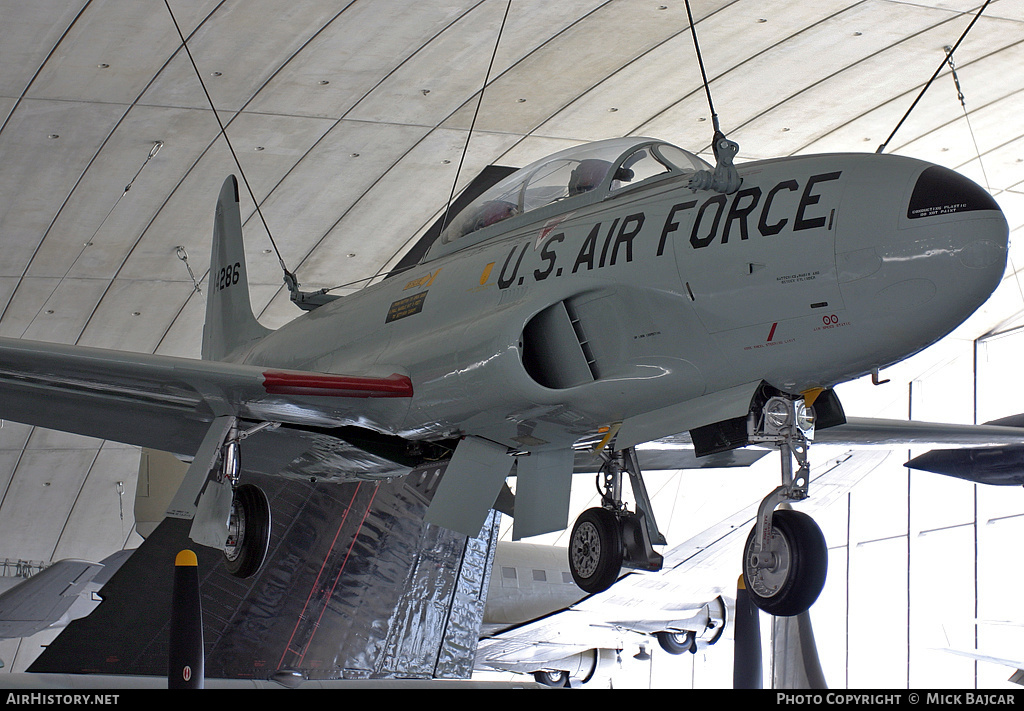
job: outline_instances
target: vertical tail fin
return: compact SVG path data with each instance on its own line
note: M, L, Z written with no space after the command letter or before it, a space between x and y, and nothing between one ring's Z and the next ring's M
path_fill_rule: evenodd
M237 181L233 175L226 179L220 192L216 209L208 287L206 319L203 333L202 358L206 360L223 360L232 352L272 332L259 323L252 312L249 292L242 234Z

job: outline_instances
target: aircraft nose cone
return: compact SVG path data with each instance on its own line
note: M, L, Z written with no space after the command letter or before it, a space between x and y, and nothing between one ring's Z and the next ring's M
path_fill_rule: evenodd
M1008 226L1000 208L988 192L969 179L949 169L894 156L884 164L886 179L879 170L870 190L862 192L858 203L863 220L837 236L837 268L841 291L846 304L859 320L872 323L871 331L880 335L877 343L870 344L881 352L877 362L898 360L897 353L913 353L955 329L986 301L1003 277L1008 249ZM888 334L888 346L880 334Z
M986 190L969 179L947 168L931 165L907 175L905 170L914 164L905 159L889 166L897 179L890 185L879 184L876 191L858 207L863 220L837 237L837 258L838 278L845 292L857 292L863 299L865 287L879 297L878 307L885 311L904 309L922 305L944 291L953 290L972 295L972 310L989 296L1003 275L1008 249L1008 226L998 204ZM889 214L886 203L896 209L896 219L880 217Z
M976 183L954 171L938 165L932 165L924 170L917 178L912 192L907 211L907 217L912 220L951 214L960 214L976 211L1000 210L999 206L989 193Z
M923 257L932 259L937 270L948 271L962 291L966 302L972 303L971 312L988 298L1003 276L1008 252L1008 226L999 206L991 195L978 184L954 171L934 164L926 168L917 178L907 206L906 219L900 227L913 237Z

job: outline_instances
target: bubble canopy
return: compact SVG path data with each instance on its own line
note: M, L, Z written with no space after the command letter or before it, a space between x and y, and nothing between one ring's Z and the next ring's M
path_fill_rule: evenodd
M579 145L548 156L509 175L482 194L455 217L431 249L427 260L479 241L498 231L489 228L510 220L524 223L603 200L622 191L669 177L690 174L700 170L713 170L709 164L690 152L656 139L631 137L612 139ZM516 226L509 222L502 231Z

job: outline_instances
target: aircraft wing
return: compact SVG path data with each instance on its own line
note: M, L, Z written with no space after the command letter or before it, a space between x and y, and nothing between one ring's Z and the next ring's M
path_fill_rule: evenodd
M815 430L813 439L814 443L862 448L876 446L888 448L901 445L924 446L944 445L960 447L978 447L1002 445L1024 444L1024 416L1015 416L980 425L930 422L879 418L847 417L845 423ZM660 449L665 450L672 445L679 447L692 447L692 440L688 431L656 441ZM638 453L646 444L637 448Z
M974 425L925 422L906 420L848 417L845 424L815 431L814 442L852 446L879 445L887 447L897 445L940 445L979 446L1016 444L1024 442L1024 428L1016 426L994 423Z
M952 654L969 658L975 660L1007 667L1014 669L1014 673L1010 676L1008 680L1016 684L1024 686L1024 661L1019 661L981 654L976 652L964 651L948 648L943 650Z
M194 455L215 416L233 415L239 418L307 426L336 426L355 423L366 406L366 398L409 398L413 392L409 377L397 373L386 377L325 374L66 345L0 338L0 418L54 429L188 455Z
M99 599L93 597L133 551L118 551L100 563L71 559L60 560L0 594L0 639L28 637L42 630L55 626L64 626L73 619L85 616L99 603Z
M561 611L501 632L480 641L476 661L476 669L527 671L544 669L546 664L595 648L616 648L628 635L649 634L661 631L685 631L702 609L717 598L734 599L740 568L741 550L755 517L759 501L754 502L690 539L664 552L664 569L654 573L634 571L623 576L608 590L592 595ZM799 505L800 510L810 513L834 503L889 455L887 450L849 452L812 469L812 497Z
M215 417L227 414L254 421L269 421L308 427L333 427L358 423L365 414L367 398L411 398L412 382L404 374L326 374L23 340L0 337L0 418L14 421L186 455L194 454ZM852 418L845 424L816 432L815 441L857 445L906 443L984 446L1021 443L1024 429L996 424L978 426ZM762 455L755 450L695 458L686 447L673 451L665 445L690 443L685 433L647 452L640 446L637 452L645 469L747 466Z

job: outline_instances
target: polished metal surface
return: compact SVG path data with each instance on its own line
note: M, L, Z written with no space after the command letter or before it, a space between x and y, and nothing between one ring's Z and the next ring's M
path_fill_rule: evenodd
M278 478L250 477L266 489L272 508L273 529L268 560L254 577L240 581L225 570L219 552L197 546L201 581L207 678L267 679L283 671L303 679L466 678L471 674L497 535L496 514L489 517L478 538L469 538L422 522L427 497L414 475L382 483L313 484ZM30 669L38 672L155 675L166 673L166 641L174 551L187 546L188 522L168 518L118 571L103 592L105 598L92 615L71 624Z

